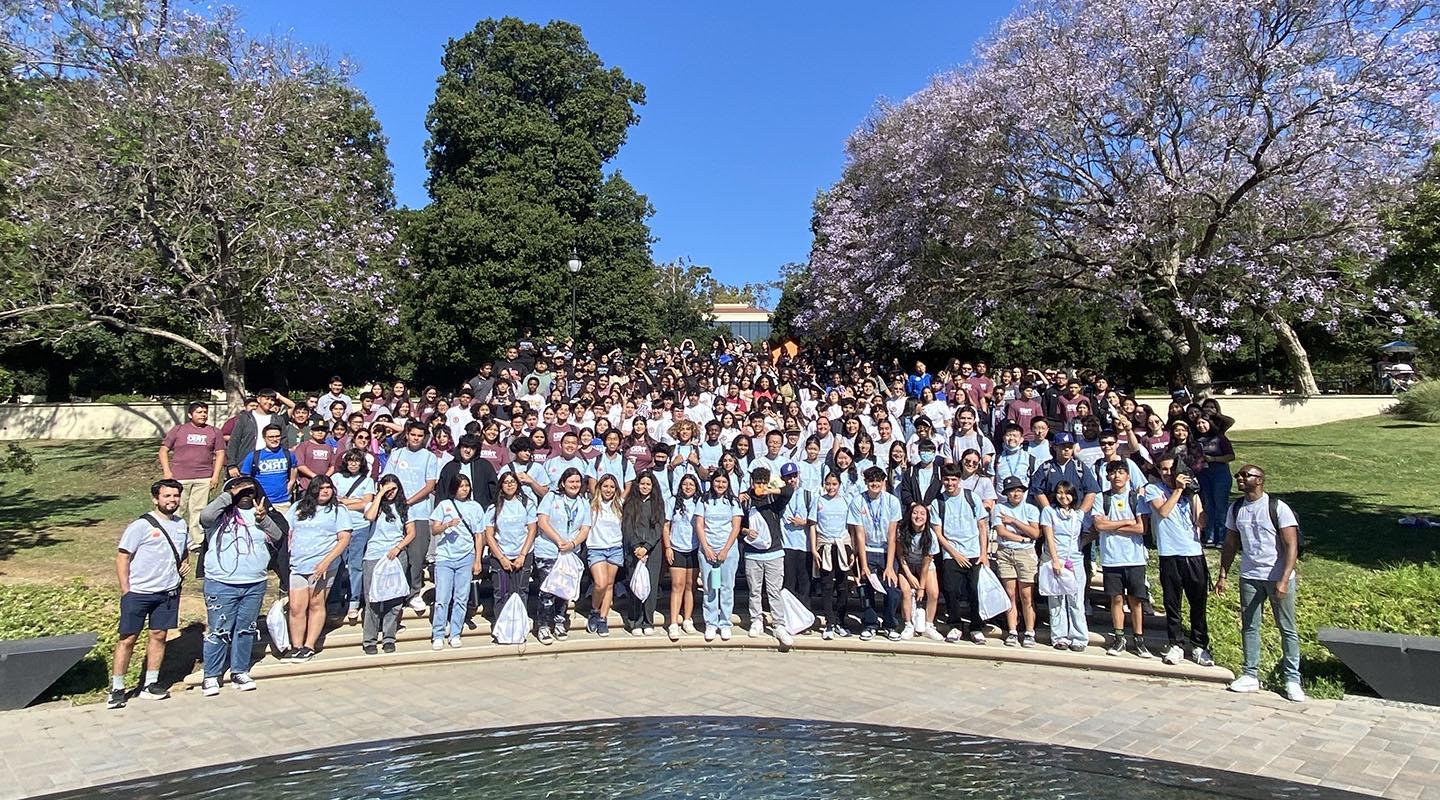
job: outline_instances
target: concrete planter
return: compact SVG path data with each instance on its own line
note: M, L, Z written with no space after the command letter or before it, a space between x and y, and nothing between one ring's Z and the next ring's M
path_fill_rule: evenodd
M1390 700L1440 705L1440 638L1331 628L1317 630L1317 639L1383 698Z

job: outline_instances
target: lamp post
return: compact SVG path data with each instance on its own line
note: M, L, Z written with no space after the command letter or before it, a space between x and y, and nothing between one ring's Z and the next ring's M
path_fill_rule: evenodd
M583 265L574 248L572 248L572 253L566 264L568 270L571 275L572 301L570 311L570 335L578 340L578 332L576 328L576 314L577 288L575 279Z

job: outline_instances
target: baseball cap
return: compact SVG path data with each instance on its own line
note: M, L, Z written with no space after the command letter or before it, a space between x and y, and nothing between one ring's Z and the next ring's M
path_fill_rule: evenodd
M1057 446L1074 445L1076 442L1074 435L1066 431L1062 431L1054 434L1052 438L1052 443Z
M788 462L780 467L780 476L783 478L787 478L798 475L798 467L793 463Z

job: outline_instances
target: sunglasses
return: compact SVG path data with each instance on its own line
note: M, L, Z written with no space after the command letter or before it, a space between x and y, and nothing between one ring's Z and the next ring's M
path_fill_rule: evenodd
M1250 472L1241 472L1236 474L1236 479L1259 479L1263 478L1263 475Z

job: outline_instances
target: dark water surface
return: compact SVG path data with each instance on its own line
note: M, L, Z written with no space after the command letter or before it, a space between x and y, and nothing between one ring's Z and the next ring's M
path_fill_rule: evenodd
M762 798L863 800L869 798L1089 798L1185 800L1224 797L1262 799L1360 797L1350 793L1141 758L941 732L851 724L752 718L646 718L627 720L490 729L340 747L200 769L53 796L57 798L224 798L228 800L354 800L377 798L587 798L595 800L614 798Z

